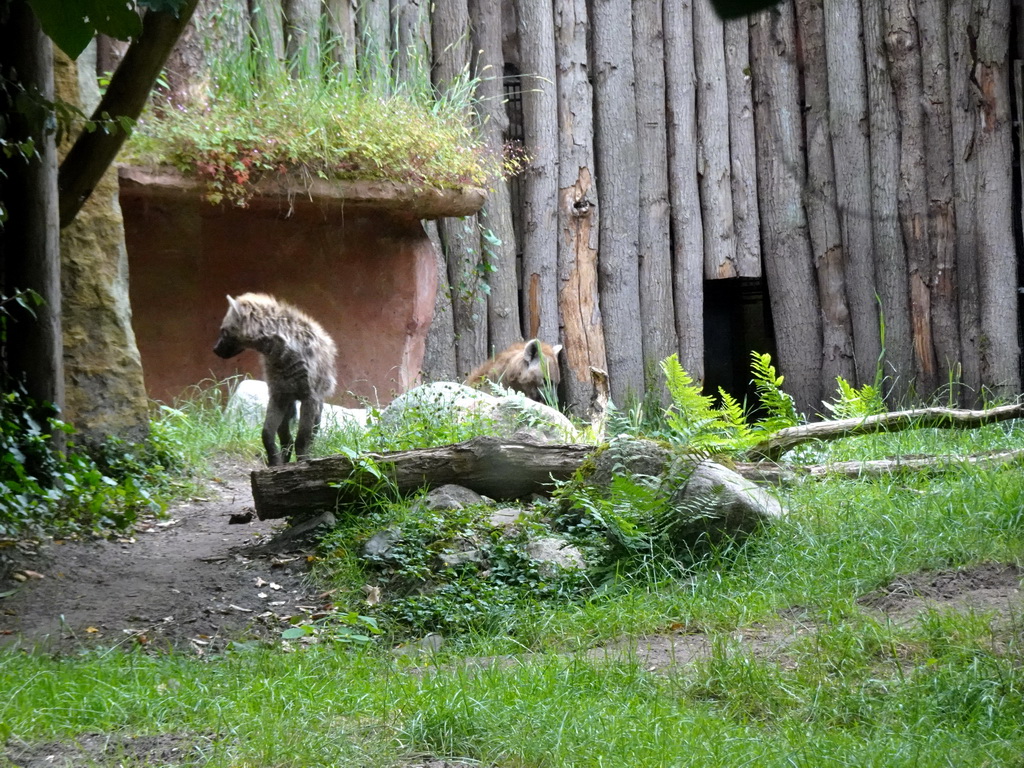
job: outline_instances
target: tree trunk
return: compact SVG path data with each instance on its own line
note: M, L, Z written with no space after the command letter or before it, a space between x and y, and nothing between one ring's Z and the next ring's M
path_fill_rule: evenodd
M930 303L931 262L928 239L928 198L925 165L924 123L921 106L923 87L917 29L911 6L914 0L891 0L887 17L886 44L893 80L901 130L899 186L897 193L902 230L907 256L917 392L928 397L935 392L939 377L934 353Z
M356 53L357 49L355 32L356 12L356 6L354 0L325 0L325 21L331 59L349 73L354 73L356 65Z
M644 85L636 91L638 154L640 163L639 212L639 279L643 358L647 393L658 393L658 399L665 405L670 400L659 363L677 350L678 340L676 334L672 290L669 184L666 162L667 152L665 70L661 0L633 0L633 56L636 80Z
M456 345L456 370L458 378L465 378L469 372L489 357L486 297L481 283L480 240L477 216L458 219L444 218L438 224L451 289ZM434 6L431 27L433 60L432 77L435 88L442 93L469 70L469 18L467 0L438 0Z
M913 382L914 364L908 289L909 281L902 232L900 227L897 192L900 160L899 125L894 93L885 52L885 40L882 3L872 2L863 4L863 14L870 114L870 152L872 163L873 240L876 254L876 275L881 315L880 328L884 327L884 367L887 401L891 404L903 404Z
M752 17L752 51L755 117L758 143L758 187L761 204L762 228L766 273L780 367L785 376L785 389L793 398L799 411L811 413L821 405L822 337L819 306L803 202L805 173L801 118L799 76L795 44L795 28L792 7L786 3Z
M391 45L390 22L390 0L357 0L355 27L357 56L357 66L361 74L378 83L385 83L389 78ZM462 6L462 18L465 19L465 1L458 4ZM465 66L466 60L464 55L460 67ZM464 40L461 49L464 54L465 46ZM464 26L461 32L464 36Z
M392 73L396 82L422 86L430 81L430 25L429 4L424 0L391 0L390 12L393 32Z
M760 226L757 194L755 135L750 76L750 46L749 23L746 16L724 22L725 67L729 110L729 143L731 163L731 186L735 235L736 267L738 276L756 278L761 276Z
M977 405L983 400L981 364L982 333L981 328L981 287L979 281L977 234L978 215L975 199L978 155L974 149L980 116L980 95L974 82L974 53L977 16L970 0L951 0L948 26L953 150L953 198L956 222L956 251L960 325L962 380L964 387L964 405Z
M520 319L517 268L517 248L512 219L510 188L506 179L499 178L494 181L479 218L482 231L481 248L488 267L488 324L490 348L499 352L523 337ZM491 152L500 156L504 150L504 138L508 125L503 84L504 58L502 49L501 4L498 0L470 0L469 13L473 21L473 36L475 56L474 72L479 80L476 97L480 129ZM557 335L548 340L552 343L557 342Z
M318 78L320 74L320 31L321 27L320 0L283 0L285 16L285 42L286 56L293 78Z
M693 13L691 0L676 0L663 3L665 50L668 151L667 159L671 199L671 228L673 252L673 288L680 363L696 382L704 381L704 333L703 310L704 245L698 182L695 75L693 52Z
M64 379L61 322L61 299L56 146L51 124L53 109L40 107L36 115L26 114L15 107L13 88L0 95L6 126L5 137L14 141L33 141L35 156L27 160L18 154L9 157L0 152L0 202L7 218L0 228L0 268L3 279L3 294L8 298L20 290L34 290L43 300L32 314L13 306L3 342L5 373L25 385L28 395L36 401L64 405ZM24 87L24 92L49 103L54 101L53 47L26 1L16 0L7 6L8 17L0 28L0 77ZM63 433L57 431L52 440L58 449L63 447Z
M151 10L144 15L142 34L131 43L120 65L112 77L105 93L91 119L99 122L111 117L137 119L170 52L194 11L197 0L187 0L176 16L172 12ZM82 132L60 166L58 177L60 224L65 227L75 216L117 154L128 134L119 127L108 131Z
M520 64L523 75L522 104L524 143L530 162L523 175L521 308L523 327L528 338L538 337L552 344L558 338L556 214L557 208L557 159L558 136L553 12L550 0L531 0L517 5Z
M209 62L215 59L231 60L248 46L251 21L247 3L243 0L200 0L188 25L184 28L167 59L164 68L166 87L160 86L162 94L170 104L178 107L196 103L205 98L209 77Z
M585 0L555 0L556 61L559 126L559 184L557 230L559 303L565 364L562 368L562 379L569 411L579 417L586 416L597 393L591 370L607 371L604 331L598 296L598 240L599 224L598 195L594 170L593 119L593 93L588 76L587 28L588 18Z
M592 54L595 97L595 139L597 170L601 183L600 247L599 278L601 308L606 326L615 330L605 338L611 396L616 405L625 406L630 399L642 397L644 389L643 355L640 340L638 249L639 185L634 68L632 58L632 17L630 0L594 0L592 7Z
M974 203L978 218L976 231L981 302L980 310L982 339L981 360L982 383L998 398L1014 399L1020 390L1018 319L1018 280L1015 245L1013 236L1012 127L1010 104L1008 51L1010 8L1009 0L978 0L977 59L974 66L973 79L979 90L981 119L975 145L978 156Z
M807 184L805 204L822 314L823 355L822 360L822 391L831 392L838 376L849 382L856 381L852 329L847 299L844 269L845 261L837 202L831 135L828 123L828 89L824 31L824 18L821 0L795 0L795 10L803 53L803 77L807 163Z
M454 328L454 336L456 343L456 372L459 379L465 379L471 371L492 354L488 346L486 297L480 271L479 236L477 216L458 219L446 218L439 220L438 227L446 261L452 301Z
M922 57L924 119L925 123L926 173L928 196L928 231L930 250L930 288L932 307L931 325L938 369L956 389L948 395L957 403L960 399L959 387L961 350L957 301L956 230L952 193L954 167L951 118L947 21L950 0L918 0L917 18L919 43Z
M434 308L425 343L424 359L421 372L423 381L457 381L456 347L451 287L448 279L446 263L436 221L423 221L424 227L434 247L436 263L437 283Z
M715 13L708 0L694 0L693 11L694 37L694 54L697 87L698 167L705 251L705 277L709 279L733 277L737 275L728 126L729 122L729 109L726 77L723 22Z
M873 383L881 351L876 296L874 251L872 235L872 213L867 101L864 65L864 54L860 13L860 0L828 0L824 4L830 104L830 117L838 201L842 218L844 254L847 261L846 285L853 332L858 380L861 384Z

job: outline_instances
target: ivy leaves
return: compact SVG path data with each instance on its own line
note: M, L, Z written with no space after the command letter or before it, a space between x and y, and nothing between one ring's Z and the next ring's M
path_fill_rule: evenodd
M127 40L138 36L142 32L141 8L177 14L185 0L27 0L36 15L44 32L71 58L77 58L96 34L101 33L122 40Z

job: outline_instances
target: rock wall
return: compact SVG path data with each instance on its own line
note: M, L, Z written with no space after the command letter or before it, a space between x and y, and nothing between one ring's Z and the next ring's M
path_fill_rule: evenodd
M133 329L129 296L128 263L116 168L111 166L73 223L61 231L64 356L66 390L65 419L77 428L76 442L99 442L112 435L132 442L142 438L148 433L148 406L140 357ZM58 51L55 63L56 96L79 106L89 115L99 97L94 73L93 46L75 63ZM65 153L71 144L67 141L60 149Z
M343 405L384 404L418 383L436 290L435 254L418 216L393 208L393 204L361 205L298 193L290 200L256 196L245 209L203 202L200 190L186 178L174 182L171 175L124 168L120 181L132 278L131 299L148 392L154 399L171 402L195 384L211 384L242 373L262 378L259 354L250 350L224 361L212 353L227 305L226 294L265 292L292 303L316 319L336 341L338 388L332 402Z

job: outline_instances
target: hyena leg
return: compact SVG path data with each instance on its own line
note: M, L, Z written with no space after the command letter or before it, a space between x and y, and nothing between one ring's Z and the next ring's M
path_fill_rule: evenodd
M321 400L310 398L301 401L301 408L299 418L299 422L296 439L296 458L301 461L308 458L311 445L319 427L323 404Z
M271 395L268 405L267 413L262 432L262 441L267 454L269 466L275 466L286 462L290 456L291 446L291 437L289 427L289 421L294 417L294 399L287 395ZM281 451L277 450L277 437L281 437Z
M291 460L292 456L293 441L291 431L291 426L296 417L296 407L295 402L293 399L289 404L285 419L282 422L278 429L278 435L281 446L282 463L287 463Z

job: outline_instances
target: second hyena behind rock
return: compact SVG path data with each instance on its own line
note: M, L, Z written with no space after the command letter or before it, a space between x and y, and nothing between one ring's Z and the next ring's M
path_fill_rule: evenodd
M533 400L545 402L544 392L554 393L560 381L560 370L557 357L563 346L546 344L535 338L529 341L516 343L481 365L470 374L466 382L471 386L479 387L484 381L491 381L519 392Z
M226 360L248 348L261 353L269 394L267 412L262 431L262 439L269 465L274 466L289 461L293 444L290 425L296 416L296 401L300 404L299 422L294 444L297 460L306 459L319 424L325 398L332 394L336 385L336 347L334 341L318 323L296 308L267 294L246 293L236 297L227 296L229 307L224 318L214 352Z

